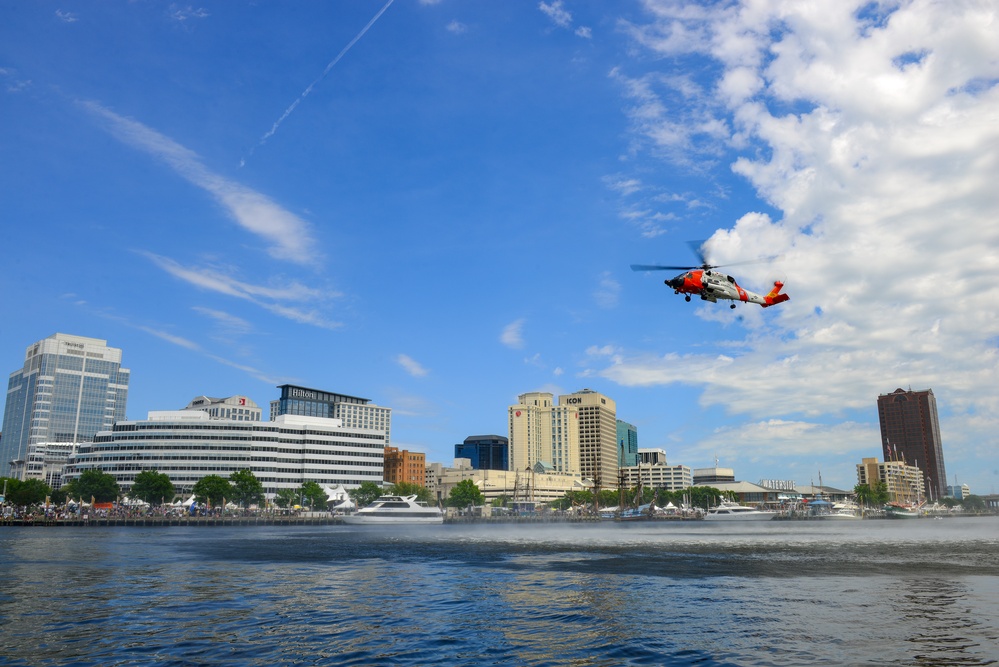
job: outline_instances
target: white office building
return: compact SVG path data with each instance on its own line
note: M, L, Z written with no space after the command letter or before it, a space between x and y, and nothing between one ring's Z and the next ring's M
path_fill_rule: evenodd
M638 454L639 464L635 466L628 466L621 468L622 482L625 488L634 488L638 486L640 481L643 487L661 488L670 491L675 491L690 488L693 484L692 470L688 466L680 465L668 465L665 452L661 449L648 449L638 448Z
M271 498L281 489L295 489L308 480L330 487L356 488L366 481L382 483L385 434L377 429L346 428L339 420L295 415L282 415L270 422L251 422L228 419L213 419L207 412L199 410L151 411L147 420L118 422L111 430L98 433L93 442L80 445L64 476L66 480L76 479L84 470L97 469L114 476L125 493L140 471L151 470L166 474L180 493L188 493L198 480L209 475L228 477L239 470L248 469L262 482L267 497Z

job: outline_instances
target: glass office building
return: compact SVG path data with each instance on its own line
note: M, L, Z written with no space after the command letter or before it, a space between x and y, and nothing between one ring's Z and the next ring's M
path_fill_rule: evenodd
M122 350L108 346L105 340L57 333L28 347L22 368L10 373L0 443L0 476L9 475L12 461L26 461L29 446L45 443L76 443L91 442L98 431L109 430L115 422L125 419L130 370L121 367Z

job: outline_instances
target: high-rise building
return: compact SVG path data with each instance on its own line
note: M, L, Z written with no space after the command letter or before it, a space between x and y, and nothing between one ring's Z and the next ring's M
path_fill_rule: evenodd
M414 484L422 487L426 485L426 455L421 452L411 452L407 450L401 450L395 447L384 447L384 481L392 484L405 483Z
M391 408L383 407L372 404L369 399L286 384L278 387L281 391L280 398L270 403L270 417L272 421L278 416L286 414L340 419L344 427L353 428L375 429L384 432L386 445L390 443L391 423Z
M473 469L509 470L509 441L507 437L496 435L477 435L467 437L463 443L454 445L454 458L466 458L470 460Z
M886 462L897 461L917 467L925 474L924 490L927 499L935 499L946 495L946 474L935 398L931 389L919 391L905 390L899 388L893 392L878 396L878 409L884 458Z
M558 397L560 406L578 409L579 448L580 472L583 477L592 480L595 486L601 488L615 488L618 484L618 458L616 404L612 399L589 389L584 389L575 393Z
M543 463L560 473L571 475L581 475L580 452L579 409L573 405L556 405L552 393L533 392L519 395L518 404L508 407L509 444L509 460L510 470L523 472L533 468L538 463Z
M90 443L98 431L109 430L115 422L125 419L130 370L121 367L122 350L108 346L106 340L57 333L29 346L26 351L23 366L10 374L0 444L0 476L7 475L12 461L26 461L29 445L48 443Z
M616 420L616 432L618 443L618 463L619 467L628 467L638 465L639 458L638 449L638 440L637 427L621 420Z

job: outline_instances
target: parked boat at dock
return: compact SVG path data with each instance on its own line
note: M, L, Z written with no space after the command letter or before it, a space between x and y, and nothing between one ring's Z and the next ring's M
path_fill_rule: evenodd
M444 519L443 513L439 508L431 507L424 502L418 501L416 495L406 496L395 496L389 495L380 497L372 503L353 514L342 516L343 523L359 525L421 524L442 524Z

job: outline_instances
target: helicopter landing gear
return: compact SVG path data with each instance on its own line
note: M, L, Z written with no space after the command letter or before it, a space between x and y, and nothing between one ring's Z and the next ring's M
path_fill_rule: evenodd
M691 300L690 294L685 296L685 301L688 302L692 301Z
M731 309L735 309L736 308L736 304L733 303L729 305Z

